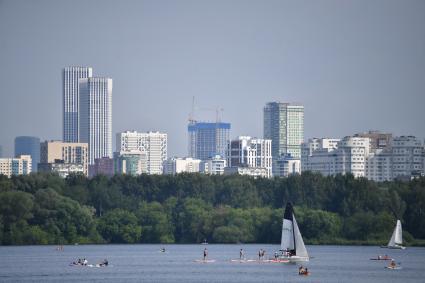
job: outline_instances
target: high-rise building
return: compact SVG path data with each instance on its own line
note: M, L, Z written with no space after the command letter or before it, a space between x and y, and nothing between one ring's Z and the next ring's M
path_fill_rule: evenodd
M32 172L37 172L38 164L40 160L40 140L38 137L26 136L20 136L16 137L14 142L15 150L15 155L13 156L17 157L21 155L29 155L31 156L32 164Z
M167 159L164 163L164 174L170 174L172 175L182 173L184 172L189 173L195 173L200 172L200 166L201 160L197 159L189 158L180 158L174 157Z
M125 132L117 133L116 138L116 151L122 153L138 151L147 155L147 174L163 174L163 163L167 158L167 134L158 132L149 132L145 133L134 131L127 131Z
M60 170L64 170L65 167L67 171L74 169L78 170L80 173L80 167L82 168L82 171L87 177L88 173L88 147L87 143L70 143L59 141L46 141L40 144L40 167L42 167L44 171L54 171L54 168L60 168ZM55 164L53 163L64 164L80 164L81 166L73 166L63 165L51 166L46 164Z
M260 139L252 138L248 136L239 136L237 139L233 140L229 143L228 158L228 167L246 167L261 168L265 168L267 172L267 177L272 177L272 160L271 147L272 141L267 139Z
M89 164L94 164L94 159L105 157L112 157L112 79L100 77L92 77L88 78L79 79L79 142L88 143L89 149Z
M0 174L8 176L6 177L10 177L13 175L26 175L31 173L32 171L32 163L31 156L29 155L21 155L14 158L0 158Z
M281 156L290 155L295 158L301 158L301 144L304 138L304 106L286 103L275 102L271 102L266 104L263 110L263 118L264 126L263 124L264 138L272 140L272 154L274 161L273 165L277 168L276 162Z
M231 125L228 123L218 122L214 123L198 122L191 122L188 126L188 154L190 157L202 160L207 160L207 159L216 155L219 155L225 158L227 157L226 152L229 139Z
M92 68L88 67L65 67L62 72L63 84L63 142L79 142L79 79L86 79L92 77Z

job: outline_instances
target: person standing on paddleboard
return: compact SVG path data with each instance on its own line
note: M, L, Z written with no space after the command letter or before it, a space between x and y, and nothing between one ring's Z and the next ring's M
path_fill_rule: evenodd
M203 254L203 260L206 260L208 255L208 251L207 248L205 248Z
M244 251L241 247L240 252L240 260L243 260L244 258Z

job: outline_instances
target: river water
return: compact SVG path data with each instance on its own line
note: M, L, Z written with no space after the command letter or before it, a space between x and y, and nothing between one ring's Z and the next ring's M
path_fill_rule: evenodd
M239 257L239 250L243 247L247 258L256 259L260 248L267 250L266 257L272 256L278 245L242 245L92 245L64 246L64 251L56 251L54 246L36 246L0 247L0 282L257 282L404 282L425 282L425 248L408 248L404 251L383 249L376 247L331 246L306 246L312 258L306 265L312 273L309 277L298 276L298 266L291 264L265 263L258 262L242 263L229 261ZM110 266L103 268L77 267L68 264L79 258L86 258L89 262L94 264L106 258L109 260ZM368 258L387 253L403 266L401 270L391 270L383 268L389 263L385 261L373 261ZM194 262L202 257L204 247L208 247L209 258L217 261L210 263ZM165 247L166 253L160 252L160 247Z

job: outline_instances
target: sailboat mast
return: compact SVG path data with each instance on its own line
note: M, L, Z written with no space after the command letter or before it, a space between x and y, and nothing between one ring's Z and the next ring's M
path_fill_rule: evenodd
M296 243L295 234L294 219L294 214L292 210L292 230L294 245L294 252L296 256Z

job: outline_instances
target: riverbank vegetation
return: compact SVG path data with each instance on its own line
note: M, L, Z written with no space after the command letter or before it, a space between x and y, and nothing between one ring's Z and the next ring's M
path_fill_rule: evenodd
M39 244L108 243L199 243L205 240L211 243L280 243L280 238L284 203L290 201L294 204L297 221L306 242L314 244L383 244L388 242L395 225L396 219L402 219L403 237L407 245L425 245L425 178L404 182L391 182L377 183L361 178L356 180L352 175L327 177L307 172L300 175L287 178L255 179L244 176L211 176L199 174L180 174L175 176L145 175L137 176L117 175L111 178L99 176L90 179L80 175L73 175L63 180L56 175L39 173L26 176L0 177L0 243L4 245Z

